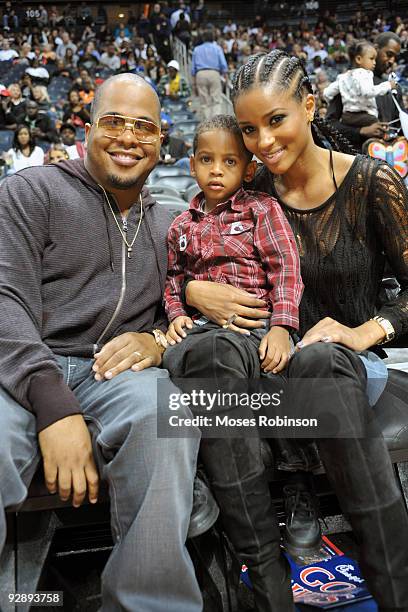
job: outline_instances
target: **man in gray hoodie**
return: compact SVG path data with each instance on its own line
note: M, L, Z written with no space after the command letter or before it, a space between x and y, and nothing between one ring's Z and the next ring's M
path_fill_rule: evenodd
M91 503L98 500L98 474L108 481L111 498L111 520L115 546L102 576L102 611L129 610L137 612L197 612L202 609L201 596L185 545L191 510L198 438L158 439L157 434L157 379L168 379L167 371L160 368L165 318L161 303L167 263L166 235L169 220L144 187L145 180L158 161L161 140L159 100L151 87L137 75L123 74L108 79L96 93L90 123L86 128L87 157L54 165L26 169L3 181L0 187L0 449L0 551L5 541L5 518L3 509L23 502L28 485L42 456L47 487L66 501L71 495L75 508L88 496Z

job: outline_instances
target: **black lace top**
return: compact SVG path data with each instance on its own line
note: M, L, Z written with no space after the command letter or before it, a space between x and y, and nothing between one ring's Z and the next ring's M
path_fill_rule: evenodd
M394 327L397 336L408 332L408 192L401 178L386 164L361 155L355 158L349 171L335 193L323 204L311 210L301 210L288 206L278 197L274 188L273 176L264 166L259 170L251 187L269 193L278 199L294 232L301 259L301 269L305 288L300 307L300 332L301 336L322 318L329 316L350 327L358 326L377 314L389 319ZM401 287L398 297L394 301L378 306L380 287L387 259Z

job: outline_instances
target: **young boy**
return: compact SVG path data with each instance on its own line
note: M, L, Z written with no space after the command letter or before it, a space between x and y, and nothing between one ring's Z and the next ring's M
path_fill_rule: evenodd
M293 234L278 202L266 194L243 189L242 182L252 180L257 164L251 160L252 156L245 147L240 129L234 117L226 115L218 115L198 125L193 145L193 154L190 161L191 171L202 191L193 198L189 209L174 220L168 232L169 262L165 293L165 305L170 324L167 336L170 346L166 352L166 362L172 371L171 364L176 358L177 343L186 337L185 327L190 330L189 335L195 332L193 318L199 326L204 324L200 315L189 317L182 299L182 289L185 278L227 283L243 289L266 301L270 314L267 332L251 334L260 340L259 351L262 369L276 373L284 369L289 359L290 351L290 329L298 330L298 308L303 289L299 259ZM232 317L222 326L228 330L235 330ZM215 326L204 318L204 323L210 334ZM204 329L200 329L196 339L199 344Z

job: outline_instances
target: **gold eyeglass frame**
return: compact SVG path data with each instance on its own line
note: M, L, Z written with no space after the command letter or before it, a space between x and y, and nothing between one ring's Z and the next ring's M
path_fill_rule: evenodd
M108 134L104 134L105 137L113 139L119 138L125 132L128 127L131 127L133 134L141 144L153 144L160 138L161 132L161 128L156 124L150 121L143 119L128 116L124 116L119 114L107 114L103 115L96 120L95 124L97 129L104 129L99 126L100 120L106 117L120 118L125 120L124 126L122 131L118 135L114 136ZM138 138L135 132L135 126L136 122L149 125L154 126L158 131L153 140L146 141Z

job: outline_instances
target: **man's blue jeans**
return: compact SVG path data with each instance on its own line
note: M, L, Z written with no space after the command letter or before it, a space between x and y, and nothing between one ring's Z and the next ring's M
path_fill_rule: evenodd
M102 479L108 481L111 501L111 524L115 545L102 576L102 611L109 612L124 610L135 612L199 612L202 608L202 600L191 560L185 546L192 505L193 485L200 434L195 438L157 439L157 378L168 378L167 370L152 368L136 373L128 370L109 381L95 382L92 370L93 359L58 357L66 381L77 396L92 435L95 459ZM5 517L3 509L23 502L27 493L27 487L40 461L33 415L15 402L4 390L0 390L0 551L5 541ZM7 593L0 593L0 606L2 597L7 597Z

